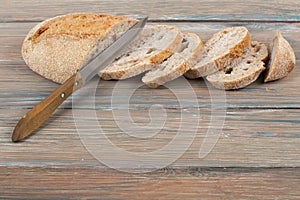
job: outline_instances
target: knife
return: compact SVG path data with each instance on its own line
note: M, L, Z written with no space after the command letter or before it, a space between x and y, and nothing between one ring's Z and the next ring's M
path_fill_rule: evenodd
M99 53L88 61L86 65L80 68L78 72L71 77L55 90L20 119L15 128L12 135L12 142L18 142L24 139L30 135L43 124L60 105L73 93L82 87L94 77L97 73L103 69L113 61L139 34L147 22L148 16L139 21L134 25L127 31L118 39L111 45L103 51Z

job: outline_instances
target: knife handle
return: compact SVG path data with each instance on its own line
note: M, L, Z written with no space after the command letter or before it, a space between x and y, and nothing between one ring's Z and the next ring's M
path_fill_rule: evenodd
M77 90L82 87L82 81L81 77L79 73L77 73L70 78L61 85L50 94L42 101L38 104L20 119L13 132L12 137L12 142L17 142L22 140L28 136L32 134L32 132L39 128L52 114L71 94Z

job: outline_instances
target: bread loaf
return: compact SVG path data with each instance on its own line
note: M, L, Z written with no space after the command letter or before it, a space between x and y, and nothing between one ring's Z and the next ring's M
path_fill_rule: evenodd
M170 56L174 53L181 43L182 37L181 32L177 28L169 26L163 25L157 25L150 27L146 27L134 42L126 49L122 55L117 58L114 62L99 73L102 79L107 80L112 80L110 79L119 80L129 78L150 70Z
M265 70L264 62L268 56L268 51L267 47L263 44L258 42L253 41L250 47L246 50L242 56L234 60L232 64L228 65L220 71L214 74L207 76L206 78L211 84L217 88L221 89L230 90L242 88L247 86L256 80L261 73L261 72Z
M152 88L155 88L167 82L175 79L184 74L188 70L200 59L201 53L203 46L201 39L195 34L191 33L184 33L182 42L180 46L174 54L167 59L145 75L142 80L145 84Z
M203 45L199 37L192 33L182 33L175 27L163 25L150 25L145 28L138 37L130 45L114 62L99 73L103 80L117 79L115 80L125 79L149 71L141 80L150 87L155 88L184 74L187 77L191 79L206 76L208 81L218 88L229 90L245 87L257 79L259 75L265 68L264 63L268 55L266 46L258 42L250 42L250 35L246 27L235 27L227 28L217 33ZM79 68L87 64L89 56L102 51L116 41L120 36L134 25L137 21L129 18L102 14L86 14L75 13L49 19L35 26L28 34L23 43L22 50L22 55L27 65L35 72L57 83L62 83L75 73ZM278 32L271 46L271 58L268 64L264 80L266 82L281 79L291 72L295 65L295 54L288 41L283 38L280 32Z
M103 50L113 43L117 39L120 34L125 32L136 23L136 20L123 17L101 14L69 14L67 15L59 16L45 21L39 24L32 29L24 40L22 48L22 55L27 65L35 72L49 79L58 83L62 83L77 71L83 63L86 56L96 43L98 44L99 51Z
M271 55L267 68L264 80L264 82L274 81L283 78L289 74L293 69L296 61L295 54L292 48L286 39L282 36L280 32L278 31L275 38L273 40L270 51Z
M185 74L186 77L192 79L208 75L218 71L222 69L229 64L236 58L242 55L244 51L250 44L250 35L248 31L245 27L232 27L223 30L213 35L211 39L206 42L204 48L202 52L202 59L193 67Z

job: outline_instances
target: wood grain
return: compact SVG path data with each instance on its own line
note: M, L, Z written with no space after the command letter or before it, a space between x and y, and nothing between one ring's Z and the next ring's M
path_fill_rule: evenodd
M49 1L29 0L1 0L2 8L0 11L0 16L1 22L30 21L40 21L53 16L74 12L82 12L107 13L134 17L139 16L149 16L151 20L180 20L221 21L296 21L300 21L299 11L300 5L299 1L291 0L264 0L266 1L254 0L243 1L235 0L204 0L200 1L190 0L174 0L170 1L154 0L150 1L144 0L120 0L117 2L109 0L68 0L64 1L56 0Z
M300 161L299 156L300 148L299 144L300 140L300 111L296 109L233 109L227 110L222 134L213 149L207 157L200 159L198 155L208 129L213 126L210 121L213 117L215 124L221 124L223 112L214 112L210 109L200 109L200 121L198 130L192 144L181 157L170 166L177 167L202 166L213 167L300 167ZM59 110L49 119L47 123L38 130L38 134L34 135L24 142L16 144L10 143L10 135L19 117L27 111L23 109L13 109L13 111L1 109L0 118L1 135L0 140L0 166L31 166L42 167L46 166L59 167L105 167L90 155L80 140L74 121L72 110L64 109ZM170 109L166 111L168 115L164 128L159 133L147 140L127 136L133 132L123 132L116 123L111 110L97 109L97 117L105 135L113 144L127 151L144 153L153 151L167 145L177 134L181 114L190 120L191 128L195 119L195 109L188 109L184 112L178 109ZM97 126L89 123L93 118L86 112L90 110L80 110L82 117L77 118L76 123L82 122L87 125L83 128L93 137L101 133ZM131 108L130 113L132 118L137 125L144 126L148 123L149 117L148 109ZM109 155L109 160L116 161L123 159L121 155L113 155L105 149L101 149L101 155ZM179 148L165 153L175 153L183 150ZM127 117L122 111L115 111L120 115ZM151 130L145 130L144 134L153 134ZM190 135L189 128L184 128L185 133ZM214 128L222 128L215 125ZM128 126L133 125L128 122Z
M75 74L66 81L52 92L43 100L39 103L22 117L17 124L14 129L12 136L12 142L18 142L22 140L32 134L32 132L38 129L54 112L68 97L72 95L73 92L79 89L82 85L82 81L81 77Z
M155 1L121 0L117 1L105 0L68 0L64 1L56 0L49 1L29 0L2 0L0 10L0 177L0 199L229 199L299 199L300 170L300 109L299 70L300 56L300 15L300 2L295 0L268 0L264 1L212 0L199 1L191 0ZM80 141L72 111L80 111L81 115L76 120L86 122L86 131L97 135L98 127L89 124L92 118L87 113L93 109L90 99L72 110L72 99L68 99L33 136L24 142L15 144L11 142L11 134L19 118L39 102L58 86L34 73L25 64L20 53L23 39L31 28L43 19L70 12L83 12L106 13L138 17L149 15L152 22L173 25L184 31L196 32L205 42L214 33L226 27L242 25L250 29L252 39L269 43L275 35L276 30L280 30L295 50L297 63L294 71L284 79L264 85L261 79L245 89L222 93L218 90L211 88L201 79L188 81L197 96L197 101L186 99L183 107L179 105L173 93L166 86L152 91L144 86L136 88L141 82L139 77L122 82L115 99L124 99L130 92L135 91L130 100L130 115L137 125L146 125L149 121L149 109L154 104L159 104L166 109L167 116L164 129L149 140L127 136L117 125L112 114L112 110L117 111L111 104L111 98L117 82L111 81L99 82L95 96L96 115L107 137L113 144L130 152L150 152L167 144L176 136L181 116L188 119L191 125L200 120L195 138L184 154L166 168L149 173L133 174L110 169L91 155ZM211 152L205 158L199 159L199 151L209 128L216 127L224 122L221 135ZM100 152L107 155L111 162L130 162L126 157L116 155L103 148ZM177 94L185 96L189 94L185 86L178 85ZM178 147L166 153L170 154L183 150ZM124 119L129 118L123 112L119 113ZM183 133L189 134L191 129L187 128ZM200 110L200 118L194 114ZM166 162L159 159L153 162ZM144 134L151 133L145 130Z
M50 199L66 198L75 199L84 199L88 197L90 199L259 199L299 199L300 193L298 189L299 183L300 171L292 168L281 168L261 169L245 168L242 170L234 168L190 168L170 169L168 168L148 174L136 174L122 173L112 170L106 170L95 168L74 168L70 169L58 168L28 168L10 167L8 168L0 167L0 186L1 190L0 197L4 199L11 198Z

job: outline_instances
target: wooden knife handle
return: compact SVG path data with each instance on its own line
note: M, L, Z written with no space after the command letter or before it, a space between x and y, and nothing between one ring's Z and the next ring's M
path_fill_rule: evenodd
M20 119L13 132L12 137L12 141L15 142L21 141L23 139L32 134L32 132L39 128L52 114L57 108L59 106L75 91L82 87L82 80L79 74L75 74L70 78L63 84L56 89L42 101Z

